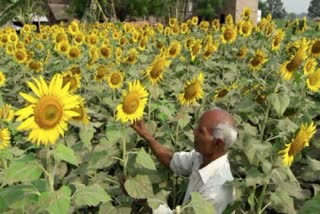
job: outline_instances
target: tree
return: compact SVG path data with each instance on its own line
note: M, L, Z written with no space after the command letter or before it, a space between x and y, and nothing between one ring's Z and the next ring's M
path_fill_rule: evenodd
M283 7L283 4L281 0L267 0L267 2L266 2L268 7L266 8L268 8L268 12L271 13L273 18L277 19L281 19L285 17L287 13Z
M313 18L320 17L320 0L311 0L308 10L308 16L309 16Z
M258 5L258 9L261 10L261 17L266 17L268 12L267 9L268 11L268 6L266 2L264 2L261 0L259 0Z
M224 1L225 0L198 0L197 2L196 11L196 15L200 17L202 19L210 20L214 18L218 15L219 10L223 7Z

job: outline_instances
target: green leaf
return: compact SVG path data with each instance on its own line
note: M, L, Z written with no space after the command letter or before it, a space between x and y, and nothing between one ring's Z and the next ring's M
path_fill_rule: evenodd
M170 191L166 191L162 189L163 190L159 190L161 191L157 193L154 197L150 197L147 199L148 203L149 206L154 209L158 208L160 205L161 204L165 204L167 203L167 199L170 193Z
M46 192L42 194L41 195L39 199L39 204L51 214L67 214L71 212L69 212L71 197L70 199L71 193L71 189L67 186L62 186L58 191L52 192Z
M125 188L131 198L142 199L154 196L153 195L152 185L148 177L149 176L137 175L136 177L126 180L125 184Z
M216 213L214 208L212 204L203 198L199 192L191 192L191 200L189 204L189 206L191 206L196 214L214 214Z
M107 194L103 188L96 184L91 186L86 186L80 183L74 183L74 184L76 187L76 191L73 196L74 199L77 206L89 205L90 206L96 206L100 203L103 202L107 202L111 200L111 197Z
M95 128L91 127L85 127L81 128L79 132L79 136L81 140L88 149L91 150L92 148L91 141L93 138L95 131L96 131Z
M136 159L136 163L141 166L148 169L152 170L156 170L156 168L154 162L150 156L144 149L145 148L141 148L137 155Z
M41 175L42 174L42 170L41 168L35 160L15 159L11 164L7 170L5 171L5 175L7 179L8 180L13 183L14 182L24 181L22 182L32 181L38 179Z
M272 193L270 198L272 206L272 207L276 209L276 211L287 213L296 213L294 208L293 199L289 196L287 192L283 191L277 191Z
M255 138L251 136L245 136L243 140L243 145L244 143L243 150L247 157L251 165L258 166L261 161L267 161L264 159L270 155L271 147L272 147L270 143L266 142L264 142L262 143Z
M78 166L78 161L73 150L72 149L68 147L63 144L59 144L55 150L54 153L54 158L58 161L62 160L67 162L76 166Z
M246 186L255 186L257 184L263 184L267 182L268 180L264 174L258 171L260 170L256 169L258 168L252 167L248 170L246 178Z
M289 96L285 93L273 93L268 96L267 99L273 107L276 112L279 116L282 116L284 112L288 106L290 102L290 100Z
M106 136L109 142L113 144L114 143L118 141L120 139L121 135L121 129L120 124L115 122L111 122L110 124L109 122L106 128Z
M180 127L183 128L190 122L191 118L191 116L190 116L186 113L178 113L176 117L177 120Z
M298 214L307 214L305 213L312 214L318 214L320 209L320 192L318 192L318 193L313 199L309 200L304 203L302 208L299 210Z
M119 206L115 207L109 202L105 203L104 203L100 206L99 210L99 214L129 214L131 213L131 208L127 207L121 207Z

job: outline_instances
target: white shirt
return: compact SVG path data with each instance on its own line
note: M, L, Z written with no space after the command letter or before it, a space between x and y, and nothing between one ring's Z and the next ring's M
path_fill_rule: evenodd
M231 173L229 162L226 154L215 160L210 163L204 167L200 169L200 167L203 162L201 154L193 150L190 152L180 152L174 153L173 157L170 164L170 168L175 174L189 176L189 181L186 193L184 199L183 204L187 203L190 199L190 192L199 192L205 199L213 204L217 214L222 213L228 204L234 200L234 187L230 184L224 184L228 181L232 181L233 177Z

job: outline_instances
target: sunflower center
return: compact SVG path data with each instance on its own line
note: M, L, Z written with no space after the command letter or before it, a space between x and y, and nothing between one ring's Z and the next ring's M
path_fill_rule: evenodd
M295 155L303 148L304 144L302 141L303 140L298 138L300 137L297 137L291 144L288 153L289 156L293 156Z
M24 60L25 56L23 52L19 51L16 53L16 58L20 61Z
M66 39L64 34L63 33L59 33L56 37L56 43L58 43Z
M162 61L158 61L153 67L150 73L150 76L154 79L158 78L160 76L164 69L164 66Z
M104 76L105 78L105 76L107 72L107 70L103 67L99 67L97 71L96 77L99 79L102 79Z
M247 25L243 25L242 27L242 31L245 35L246 34L249 32L249 27Z
M116 85L120 83L121 81L121 77L118 73L114 73L111 75L110 82L114 85Z
M102 55L102 56L107 57L109 57L110 53L109 49L107 48L101 48L100 51Z
M81 35L78 35L75 40L77 40L75 41L79 43L82 42L83 39Z
M79 56L79 52L77 48L71 48L69 55L74 58L78 57Z
M253 67L257 66L263 61L264 57L260 55L256 55L252 60L251 62L252 66L255 66Z
M184 97L186 100L190 100L194 98L195 97L196 97L198 90L199 92L200 84L197 82L194 83L188 86L185 90Z
M138 109L139 105L139 100L140 102L138 94L134 93L129 93L131 94L128 94L124 100L122 108L125 113L129 114L133 114Z
M228 94L229 91L227 89L223 89L219 91L218 96L220 98L221 98Z
M68 46L64 44L65 45L61 45L60 47L60 49L62 52L66 52L68 48Z
M231 40L232 36L232 30L231 29L227 29L224 33L224 39L227 41Z
M313 44L312 49L312 53L316 54L320 53L320 41L317 41Z
M171 55L175 55L177 52L177 48L174 46L170 49L169 54Z
M32 63L31 61L29 65L31 69L36 70L40 69L41 65L40 62L34 61L32 61Z
M40 128L45 129L51 129L55 127L60 121L61 117L62 119L63 108L62 104L59 101L55 96L45 96L40 99L35 108L34 111L35 122L38 124Z

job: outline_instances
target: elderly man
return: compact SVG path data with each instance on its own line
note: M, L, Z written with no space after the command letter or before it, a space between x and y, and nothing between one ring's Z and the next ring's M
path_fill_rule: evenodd
M199 121L198 126L194 131L194 149L190 152L178 152L174 153L160 144L146 128L143 121L137 121L131 126L140 136L146 140L157 158L161 163L172 170L175 174L189 176L189 181L183 203L187 203L190 199L190 192L198 192L207 200L212 203L217 213L222 213L228 204L233 201L233 187L230 185L225 185L225 182L233 180L227 156L227 152L230 147L236 140L237 136L237 132L235 128L235 121L229 113L221 109L215 108L202 114ZM169 212L157 212L160 213L171 213Z

